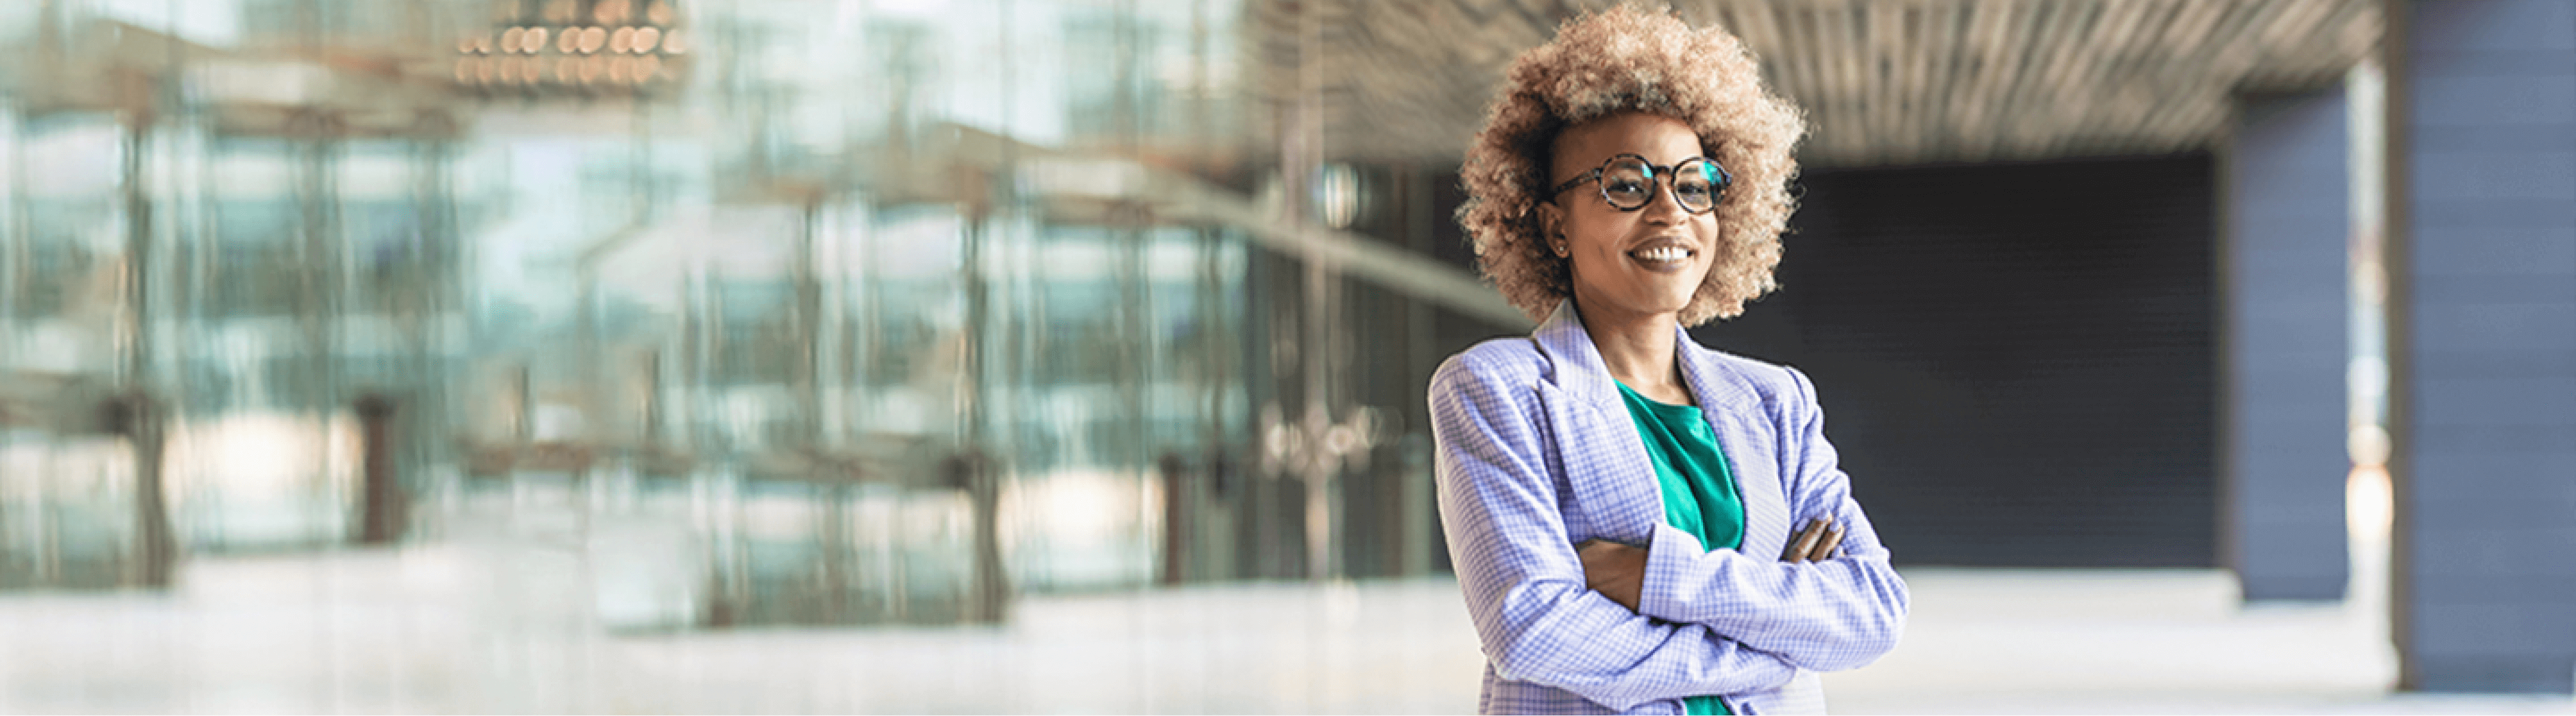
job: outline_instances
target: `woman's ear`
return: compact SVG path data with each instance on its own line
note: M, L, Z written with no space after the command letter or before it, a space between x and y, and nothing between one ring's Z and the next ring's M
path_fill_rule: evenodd
M1547 251L1559 257L1567 256L1569 252L1563 232L1563 209L1553 203L1543 202L1535 206L1540 232L1539 238Z

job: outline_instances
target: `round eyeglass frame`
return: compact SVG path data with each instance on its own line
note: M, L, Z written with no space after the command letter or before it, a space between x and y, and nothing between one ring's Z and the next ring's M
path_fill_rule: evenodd
M1703 214L1715 209L1718 199L1732 183L1732 174L1714 160L1701 156L1690 157L1670 165L1658 166L1636 153L1621 153L1608 158L1599 166L1554 187L1548 193L1549 200L1588 181L1597 182L1605 176L1608 169L1623 159L1632 159L1646 170L1646 179L1671 197L1676 206L1693 215ZM1678 196L1676 183L1681 174L1680 169L1695 163L1706 164L1714 173L1711 196L1708 205L1694 210ZM1622 211L1638 211L1653 203L1654 199L1650 197L1634 206L1623 206L1611 197L1607 184L1597 185L1597 191L1604 202Z

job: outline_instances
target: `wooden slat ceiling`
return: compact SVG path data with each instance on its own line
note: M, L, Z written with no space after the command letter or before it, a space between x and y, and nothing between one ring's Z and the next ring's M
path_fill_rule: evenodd
M1734 30L1760 58L1771 85L1807 110L1812 129L1803 157L1808 166L1872 166L2166 153L2208 146L2221 137L2235 93L2307 89L2335 82L2379 40L2379 0L1679 0L1674 10L1696 26L1715 24ZM1478 125L1504 68L1515 54L1550 37L1557 22L1606 3L1577 0L1254 0L1245 30L1254 34L1256 91L1277 109L1261 132L1274 138L1281 127L1321 121L1324 157L1391 161L1454 161ZM1301 113L1299 97L1318 98Z

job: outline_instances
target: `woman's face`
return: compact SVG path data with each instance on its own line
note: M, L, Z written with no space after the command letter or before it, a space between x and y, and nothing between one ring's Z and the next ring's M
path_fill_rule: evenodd
M1634 211L1623 211L1604 200L1598 181L1587 181L1557 194L1539 208L1550 249L1570 259L1574 297L1587 319L1632 319L1654 314L1676 314L1690 302L1710 268L1719 235L1715 210L1694 215L1678 206L1671 191L1669 172L1658 172L1649 202ZM1583 176L1617 154L1637 154L1658 167L1669 167L1703 152L1697 135L1681 120L1648 113L1621 113L1566 129L1556 140L1549 187Z

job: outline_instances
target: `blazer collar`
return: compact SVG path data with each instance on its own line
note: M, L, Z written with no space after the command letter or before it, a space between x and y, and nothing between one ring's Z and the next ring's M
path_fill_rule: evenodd
M1625 407L1615 381L1581 321L1573 300L1563 298L1547 320L1531 334L1553 367L1555 384L1567 394L1624 413ZM1749 388L1744 377L1721 365L1713 352L1697 344L1678 322L1673 327L1677 357L1686 382L1705 413L1740 415L1762 408L1759 397Z
M1775 554L1785 545L1791 518L1776 453L1776 427L1769 424L1769 411L1747 377L1691 338L1676 322L1676 357L1688 385L1714 431L1732 469L1747 513L1742 552L1757 555ZM1643 464L1643 445L1628 426L1627 408L1606 365L1582 324L1572 299L1563 300L1531 337L1549 360L1557 389L1612 423L1604 428L1624 436L1609 449L1639 451L1634 464ZM1626 487L1599 483L1614 477L1586 475L1575 478L1576 490L1590 492ZM1660 495L1649 489L1644 503L1657 506L1649 524L1661 521Z
M1581 322L1573 301L1569 298L1562 300L1546 321L1532 333L1534 339L1554 369L1554 381L1559 389L1588 403L1610 402L1615 404L1621 399L1605 363Z

